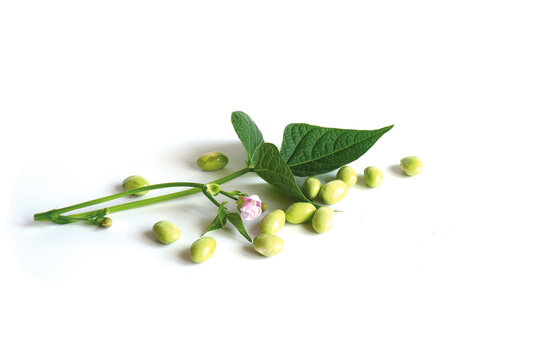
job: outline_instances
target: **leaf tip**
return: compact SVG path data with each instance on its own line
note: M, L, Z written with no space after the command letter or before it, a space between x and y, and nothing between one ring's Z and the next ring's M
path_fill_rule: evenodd
M243 118L245 118L250 119L249 114L248 116L245 112L238 110L231 112L231 119L232 121L239 120Z

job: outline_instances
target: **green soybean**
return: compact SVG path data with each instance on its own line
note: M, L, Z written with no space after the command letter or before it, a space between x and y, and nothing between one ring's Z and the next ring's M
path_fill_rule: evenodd
M165 244L169 244L175 241L180 238L181 232L179 228L174 223L167 221L157 221L153 226L152 230L153 234L158 241Z
M342 166L338 171L336 177L337 180L340 180L344 182L347 186L351 186L357 183L357 176L356 172L352 167L348 166Z
M364 169L364 180L366 185L373 188L379 186L382 182L384 178L384 175L382 171L378 168L373 166L369 166Z
M303 223L310 220L316 210L315 206L313 204L305 202L297 202L290 205L286 211L286 221L293 224L298 224Z
M202 237L193 243L190 248L190 257L193 262L197 263L201 263L207 261L214 253L217 247L217 243L215 239L211 237Z
M421 160L416 156L408 156L403 158L402 158L400 162L400 166L402 170L405 174L409 176L413 176L419 174L422 170L423 166Z
M100 222L100 226L106 228L111 227L113 222L112 223L112 219L108 217L106 217Z
M221 169L227 165L229 160L228 160L227 156L220 152L214 151L215 152L210 152L202 155L197 161L197 165L204 171L213 171Z
M261 221L259 225L261 233L270 234L275 234L279 232L283 228L286 219L286 215L284 211L280 209L276 209L267 214Z
M302 187L302 191L305 196L309 199L311 200L315 199L319 192L321 188L321 184L320 180L315 177L307 177L304 182Z
M320 193L321 200L326 204L335 204L342 200L346 196L348 192L348 187L346 183L341 180L334 180L329 182L322 186Z
M143 177L138 175L132 175L123 180L122 184L123 190L127 191L139 188L144 186L148 186L149 182ZM141 196L147 193L149 191L142 191L132 194L137 196Z
M271 234L266 234L258 234L253 240L252 244L255 250L260 254L264 256L269 257L279 254L283 249L284 245L284 241L279 236Z
M325 206L321 206L323 207L318 208L313 216L312 221L312 226L314 230L318 233L323 233L331 230L334 224L334 212L331 207Z

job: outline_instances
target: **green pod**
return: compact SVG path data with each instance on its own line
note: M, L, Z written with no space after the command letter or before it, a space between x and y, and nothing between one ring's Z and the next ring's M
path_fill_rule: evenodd
M409 176L413 176L419 174L422 170L423 166L421 161L418 157L414 156L409 156L402 158L400 162L400 166L402 170L405 174Z
M149 182L143 177L138 175L132 175L123 180L122 184L123 190L127 191L139 188L144 186L148 186ZM149 191L142 191L132 194L137 196L141 196L147 193Z
M160 242L164 244L169 244L179 239L181 234L180 229L174 223L167 221L158 221L153 225L152 232L156 239Z
M202 237L193 243L190 248L190 257L193 262L197 263L201 263L207 261L214 253L217 247L217 243L215 239L211 237Z
M284 241L279 236L271 234L258 234L253 240L252 244L255 250L260 254L264 256L269 257L279 254L283 249L284 245Z
M357 183L357 176L356 172L352 167L348 166L342 166L338 171L336 175L336 179L339 180L343 181L347 186L351 186Z
M342 200L346 196L348 192L348 187L346 183L341 180L334 180L329 182L322 186L320 193L320 197L322 201L326 204L335 204Z
M318 233L323 233L331 230L334 224L334 213L333 209L327 206L319 207L313 216L312 221L312 226L314 230Z
M315 177L307 177L304 182L301 190L306 197L311 200L315 199L319 192L321 188L321 183L319 179Z
M197 161L197 165L204 171L213 171L221 169L227 165L229 160L228 160L227 156L220 152L214 151L215 152L210 152L202 155Z
M283 228L286 219L286 215L284 211L280 209L276 209L264 216L259 225L261 233L270 234L275 234L279 232Z
M298 224L303 223L310 220L316 210L315 206L313 204L305 202L297 202L290 205L286 211L286 221L293 224Z
M371 188L377 187L381 184L384 178L384 175L382 171L378 168L373 166L369 166L364 169L364 178L365 184L369 187L373 187Z

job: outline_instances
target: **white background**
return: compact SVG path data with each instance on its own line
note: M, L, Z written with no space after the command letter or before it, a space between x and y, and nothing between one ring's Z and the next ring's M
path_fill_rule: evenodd
M538 130L540 85L539 10L538 1L150 1L106 1L2 1L0 7L0 105L2 170L2 238L0 252L0 356L4 359L197 359L222 358L257 359L293 358L356 359L534 359L540 358L539 234ZM245 155L230 123L231 111L246 111L258 124L267 141L280 145L283 128L292 121L344 128L373 129L396 124L367 154L352 164L360 174L367 165L378 165L387 175L381 188L371 189L356 184L341 204L334 231L316 236L308 226L288 226L280 233L286 245L281 255L266 259L253 252L248 243L230 229L213 233L219 245L212 259L203 265L191 265L185 252L214 215L213 204L198 196L113 215L114 226L105 230L82 224L62 226L32 222L32 214L116 192L124 177L141 173L153 183L172 181L208 181L243 167ZM258 194L274 208L285 207L290 202L252 173L225 186ZM171 220L182 228L182 239L169 246L158 245L148 234L155 220ZM213 150L223 151L232 159L227 168L214 174L202 173L193 163L200 154ZM425 170L418 177L406 178L395 169L401 157L414 154L422 158ZM257 223L249 223L249 231L255 235Z

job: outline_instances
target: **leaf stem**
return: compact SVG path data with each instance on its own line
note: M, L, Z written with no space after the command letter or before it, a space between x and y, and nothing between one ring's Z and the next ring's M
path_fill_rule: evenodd
M220 190L220 193L225 196L230 198L236 201L238 201L238 199L233 193L222 190Z

